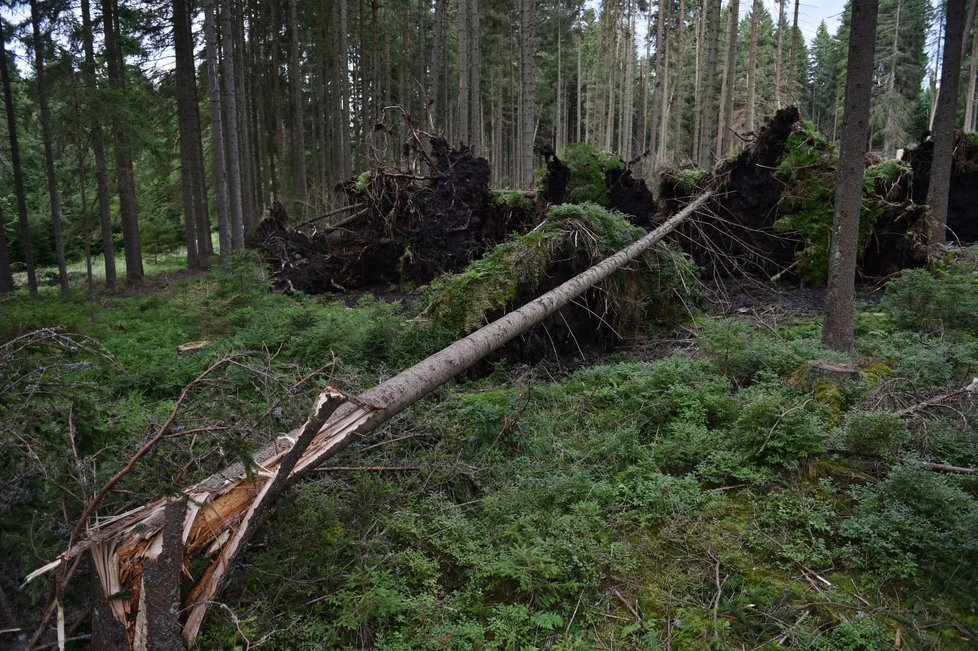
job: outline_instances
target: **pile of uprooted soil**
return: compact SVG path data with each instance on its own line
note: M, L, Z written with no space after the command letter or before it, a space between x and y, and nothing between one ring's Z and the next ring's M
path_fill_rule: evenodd
M538 216L511 206L500 206L491 201L489 164L484 158L476 157L465 147L451 148L443 138L431 138L431 155L424 155L430 174L422 175L379 167L342 185L354 215L344 226L304 232L289 227L284 208L276 203L252 236L252 242L272 268L272 276L277 288L313 294L384 288L403 282L422 284L443 273L458 271L513 232L525 230L535 224Z
M722 163L713 173L700 177L692 187L682 184L675 170L666 170L659 178L659 205L665 217L681 208L694 195L710 186L716 193L701 212L705 216L681 228L682 240L680 246L710 275L718 274L725 276L742 273L771 277L791 267L800 239L776 232L774 226L780 215L779 209L785 186L774 174L778 162L783 155L788 138L797 129L801 119L797 107L787 107L780 110L760 131L753 145L742 152L736 159Z
M678 210L695 195L710 187L715 193L700 219L684 226L682 247L711 276L727 277L745 273L760 278L779 278L812 282L812 271L827 267L827 255L837 163L828 140L804 124L796 106L780 109L760 131L755 141L735 159L722 163L710 174L689 170L666 170L660 175L659 206L665 216ZM925 208L922 204L926 196L932 144L929 140L904 156L913 173L899 172L894 179L884 174L864 198L864 214L872 214L871 223L864 223L861 239L859 270L864 278L882 278L903 269L927 264ZM958 133L952 174L948 239L978 242L978 220L974 216L978 198L978 144L971 137ZM883 162L880 158L867 157L867 167ZM797 164L797 169L784 169L786 160Z
M954 145L948 207L948 224L947 241L978 242L978 145L973 136L956 130ZM930 169L933 153L933 141L928 138L916 147L905 152L903 160L909 164L913 171L913 180L908 193L902 199L925 205L930 181Z

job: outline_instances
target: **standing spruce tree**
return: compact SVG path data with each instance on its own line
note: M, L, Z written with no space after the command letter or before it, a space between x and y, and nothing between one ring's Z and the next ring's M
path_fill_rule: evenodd
M954 130L960 74L963 31L965 19L965 0L946 0L946 23L940 87L933 127L933 152L927 198L931 213L930 243L941 244L946 241L947 210L954 139Z
M105 279L106 287L111 290L117 289L118 283L115 262L115 254L108 174L101 115L96 106L98 87L94 49L94 40L90 6L90 0L81 0L82 32L84 55L82 70L88 93L88 111L91 133L92 148L95 160L95 167L104 263Z
M21 161L15 112L7 54L5 44L6 34L2 19L0 19L0 78L2 82L9 141L11 165L13 169L20 233L20 246L26 268L29 290L32 296L37 296L37 281L29 219L26 200L25 177Z
M854 298L854 286L865 155L868 141L878 0L854 0L852 6L851 30L849 42L844 117L844 128L836 186L835 207L830 248L829 269L825 317L822 334L822 343L836 350L850 353L854 343L853 308Z
M124 242L127 281L131 283L140 283L144 275L138 218L134 171L128 126L124 120L116 119L113 123L113 134L117 184ZM104 31L106 56L110 84L115 93L116 102L125 102L126 86L125 62L123 54L119 24L119 0L102 0L103 27Z
M59 275L59 284L62 292L67 293L69 289L62 224L60 202L53 150L53 138L51 130L50 108L47 94L44 55L47 39L42 39L40 24L41 18L37 0L31 0L30 8L35 64L35 80L40 112L43 144L48 192Z

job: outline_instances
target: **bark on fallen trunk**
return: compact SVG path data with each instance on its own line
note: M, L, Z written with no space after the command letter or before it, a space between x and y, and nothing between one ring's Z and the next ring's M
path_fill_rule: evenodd
M187 502L182 531L184 567L190 567L190 559L203 556L211 559L180 605L183 643L190 647L234 564L265 513L284 488L316 470L320 464L503 345L548 317L663 239L698 210L711 195L708 191L647 235L579 275L353 399L329 387L318 397L312 413L302 428L293 433L283 450L277 442L260 451L255 457L262 471L249 478L240 462L183 491ZM92 525L88 538L63 553L61 558L30 575L28 581L89 550L92 556L103 597L113 596L109 603L112 616L126 629L131 648L146 649L154 643L146 639L143 585L146 571L160 555L164 538L168 499L164 499ZM154 613L178 608L176 604L153 604ZM180 563L165 565L175 574L180 572ZM163 572L163 564L154 564L154 573Z

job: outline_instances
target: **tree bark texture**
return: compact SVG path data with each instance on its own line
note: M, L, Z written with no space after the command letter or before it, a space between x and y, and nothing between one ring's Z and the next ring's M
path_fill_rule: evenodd
M853 0L851 32L849 43L845 99L844 128L836 186L834 214L831 239L825 317L822 334L823 343L833 349L850 353L854 343L853 316L854 286L863 178L869 133L870 105L872 91L878 0Z
M698 157L700 167L706 170L713 169L714 135L716 134L717 112L716 78L719 44L719 36L720 0L709 0L706 7L707 13L707 53L706 68L703 83L704 91L701 98L701 139Z

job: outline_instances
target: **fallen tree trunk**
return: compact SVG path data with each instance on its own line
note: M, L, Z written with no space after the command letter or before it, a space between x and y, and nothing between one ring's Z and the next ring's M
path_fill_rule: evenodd
M566 282L355 398L329 388L320 395L307 422L280 446L281 439L255 455L260 471L251 475L240 462L182 492L186 505L182 524L173 525L173 498L165 498L121 515L94 523L87 537L63 553L58 560L32 573L27 581L69 563L88 550L92 556L101 595L115 621L104 639L93 639L94 648L157 648L152 631L159 630L161 614L181 612L168 636L179 636L188 647L192 645L208 612L252 534L275 499L289 485L315 471L320 464L514 338L521 335L650 248L690 218L712 194L705 192L680 212L637 241ZM152 594L167 593L166 587L180 586L180 572L188 576L191 560L202 557L210 559L180 604L147 603ZM165 541L174 542L174 527L183 545L183 563L163 563L169 555ZM148 572L164 589L146 589ZM117 642L125 631L125 642Z

